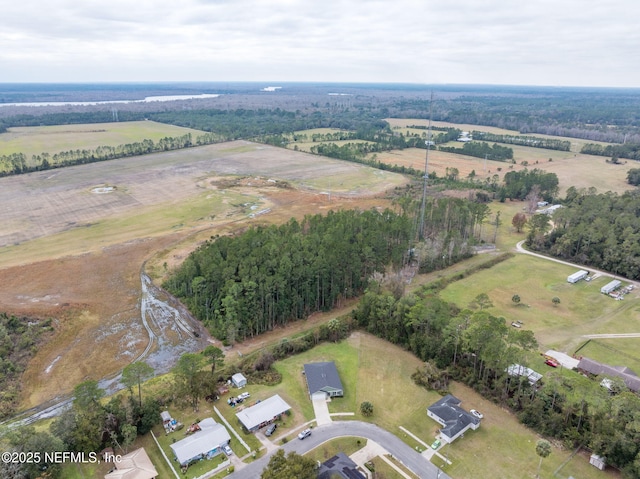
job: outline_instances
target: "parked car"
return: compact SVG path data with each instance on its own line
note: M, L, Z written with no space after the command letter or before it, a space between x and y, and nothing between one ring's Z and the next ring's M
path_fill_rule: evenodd
M513 322L512 321L511 326L518 328L521 328L521 324L517 322Z
M248 392L244 392L239 395L238 394L238 398L244 400L250 397L250 394Z
M307 437L311 435L311 429L305 429L298 434L298 439L303 440Z
M431 448L435 450L441 445L441 441L438 439L437 439L432 443Z
M275 431L277 428L277 424L275 423L273 423L266 429L265 434L268 437L272 435Z
M555 368L558 367L558 362L550 358L548 358L547 360L546 358L545 364L546 364L550 366Z
M482 413L474 409L472 409L471 408L470 413L479 419L482 419L484 417Z
M232 450L228 444L227 444L223 446L223 450L226 455L228 456L233 455L233 451Z

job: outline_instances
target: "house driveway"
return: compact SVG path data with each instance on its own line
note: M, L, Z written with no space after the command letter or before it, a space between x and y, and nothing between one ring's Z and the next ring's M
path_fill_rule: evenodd
M332 420L329 413L328 407L328 403L326 399L315 399L312 401L316 420L317 426L331 424Z
M278 446L267 437L266 437L262 431L255 431L254 436L261 442L262 446L266 448L266 453L268 454L278 449ZM276 441L275 437L273 441Z

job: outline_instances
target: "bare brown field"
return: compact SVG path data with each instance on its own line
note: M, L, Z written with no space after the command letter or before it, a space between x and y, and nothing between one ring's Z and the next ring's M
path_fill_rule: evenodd
M32 156L46 152L52 155L64 151L72 150L94 149L100 146L115 146L142 141L149 138L155 142L165 137L177 137L190 133L195 136L203 133L202 131L150 121L134 121L130 122L119 122L88 124L60 125L35 127L19 127L9 128L7 132L0 134L0 155L5 155L22 152L26 155L28 163Z
M349 163L247 142L240 141L192 149L118 160L0 179L0 223L7 226L0 233L0 303L6 312L35 317L53 317L56 330L55 338L41 347L25 373L22 406L28 408L69 392L81 380L102 378L118 371L145 349L149 339L141 323L140 302L141 295L140 268L148 259L150 272L159 278L169 268L179 263L201 241L255 224L274 223L330 209L383 207L390 205L383 192L407 181L405 177ZM254 211L266 212L252 217ZM330 192L322 190L330 184Z

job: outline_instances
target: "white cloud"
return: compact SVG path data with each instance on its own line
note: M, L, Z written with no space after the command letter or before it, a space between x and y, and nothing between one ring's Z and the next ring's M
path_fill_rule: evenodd
M26 0L3 6L3 28L0 32L0 81L146 81L195 80L367 81L577 85L612 86L640 86L640 71L637 67L640 35L634 21L635 0L611 0L605 3L592 0L531 0L525 3L502 0L394 0L326 0L320 3L300 0L186 0L178 3L166 0L112 0L108 2L80 2L68 0Z

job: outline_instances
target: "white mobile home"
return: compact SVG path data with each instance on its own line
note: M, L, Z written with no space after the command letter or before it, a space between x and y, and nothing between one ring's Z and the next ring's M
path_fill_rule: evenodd
M601 293L604 294L609 294L617 289L621 286L621 282L618 280L613 280L601 288Z
M567 282L572 283L572 284L577 282L587 277L589 272L584 270L580 270L572 274L567 277Z

